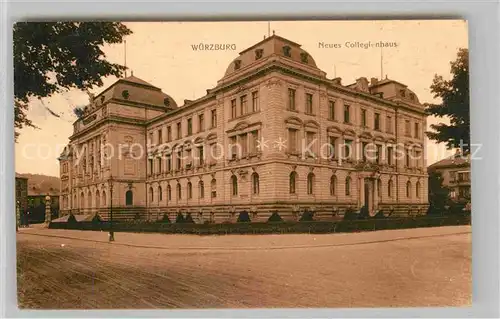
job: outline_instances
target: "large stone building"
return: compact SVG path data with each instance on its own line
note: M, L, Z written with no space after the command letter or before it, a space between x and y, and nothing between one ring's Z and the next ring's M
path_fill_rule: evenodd
M120 79L91 100L82 118L76 121L67 150L60 159L62 213L89 214L99 213L106 219L112 205L115 218L162 218L165 212L172 221L178 213L190 214L196 222L219 222L236 221L240 212L248 212L252 221L265 221L275 211L284 219L296 219L306 210L314 212L315 219L339 218L347 210L365 208L371 215L380 210L388 214L423 213L428 205L426 164L423 156L426 115L416 95L405 85L390 79L361 78L351 85L342 85L340 78L328 79L325 72L318 68L313 58L295 42L273 35L241 52L229 65L223 77L204 96L194 100L184 100L182 107L158 88L134 76Z

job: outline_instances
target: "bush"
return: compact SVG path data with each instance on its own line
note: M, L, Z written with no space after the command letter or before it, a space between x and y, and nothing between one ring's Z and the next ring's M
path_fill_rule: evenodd
M184 223L189 223L193 224L195 223L191 215L191 213L187 213L185 220L184 218Z
M171 223L170 219L169 218L167 213L164 213L162 219L161 218L160 222L165 223Z
M346 220L355 220L359 219L359 215L354 209L350 208L349 208L345 211L343 219Z
M306 209L299 220L299 222L310 221L314 221L314 213L307 210Z
M98 224L102 222L102 220L99 214L97 212L92 219L92 223L94 224Z
M78 223L75 216L72 214L70 214L67 221L68 224L76 224Z
M382 210L379 210L374 216L373 218L377 219L381 219L385 218L384 213Z
M249 216L248 212L244 211L245 212L242 212L238 215L237 222L251 222L250 216Z
M139 212L136 212L133 219L134 219L134 221L142 220L141 216Z
M183 215L181 215L183 214L179 212L177 215L176 219L176 223L184 223L185 220Z
M273 212L271 216L269 217L268 222L282 222L283 220L280 215L276 212Z

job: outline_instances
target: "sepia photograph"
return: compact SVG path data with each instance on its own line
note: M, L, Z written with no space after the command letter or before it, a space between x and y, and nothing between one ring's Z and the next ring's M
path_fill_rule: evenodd
M481 146L470 143L468 22L464 20L435 20L174 21L164 22L18 22L13 25L15 161L15 198L17 270L17 299L19 309L167 309L472 307L471 161L480 158Z

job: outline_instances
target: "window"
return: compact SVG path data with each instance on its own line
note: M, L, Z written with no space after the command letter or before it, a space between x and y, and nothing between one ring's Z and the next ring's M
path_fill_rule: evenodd
M417 123L414 123L414 136L415 138L419 138L420 136L420 130L419 123L415 122Z
M259 144L258 143L259 139L257 130L250 132L250 144L249 142L250 150L249 148L250 154L253 154L257 152Z
M416 197L419 198L420 198L420 186L421 188L420 182L417 182L416 185Z
M415 150L414 152L415 156L416 164L415 166L417 167L421 166L419 165L421 158L422 160L422 154L421 156L422 152L419 150Z
M199 114L198 117L198 122L199 126L198 128L198 132L201 132L205 130L204 115L205 114Z
M149 142L150 144L154 144L153 137L153 132L150 132L149 135Z
M378 179L377 182L377 196L380 198L382 198L382 183L381 179Z
M346 140L348 139L344 140L344 154L343 154L345 158L351 158L352 152L352 140Z
M181 189L181 185L179 183L176 185L177 197L180 200L182 197Z
M162 173L162 159L163 158L159 157L157 158L158 172L158 173Z
M247 95L244 95L240 97L240 115L243 115L247 113Z
M389 147L387 147L387 161L388 165L393 165L394 161L393 155L394 157L393 147L391 146Z
M361 111L361 125L362 127L366 127L367 125L366 111L367 110L363 109Z
M451 171L449 172L450 180L451 181L453 182L456 181L456 171Z
M168 172L172 170L172 165L171 156L170 154L166 156L166 171Z
M211 196L212 198L216 198L217 196L216 183L216 179L212 179L211 184Z
M203 181L199 181L199 196L200 198L204 198L204 183Z
M331 196L335 196L336 194L336 187L337 179L335 175L332 175L330 179L330 194Z
M314 181L315 177L313 173L309 173L307 177L307 192L310 196L311 195L314 193Z
M255 171L252 175L252 193L255 194L259 194L259 176Z
M289 180L289 190L290 194L295 194L296 192L296 187L297 173L294 171L290 173Z
M189 182L187 184L187 197L188 199L192 199L192 184L193 183Z
M177 139L180 139L182 136L182 131L181 131L182 129L181 122L178 122L177 125Z
M315 144L316 138L316 134L313 132L306 132L306 147L310 145L311 146L310 149L311 150L313 154L309 153L309 154L314 156L316 154L314 154L316 149Z
M231 118L235 118L237 117L236 108L236 99L232 99L234 100L231 100Z
M335 158L335 150L337 138L332 136L329 136L329 141L328 154L328 158L332 159Z
M126 199L126 206L130 206L133 205L133 194L132 190L128 190L125 195Z
M149 189L149 199L150 203L152 203L154 199L154 196L153 189L151 186Z
M188 136L192 135L192 118L188 118L187 121L187 134Z
M345 194L346 196L350 196L351 194L351 178L349 176L346 178L345 185Z
M376 145L376 162L377 164L381 164L382 150L382 145Z
M405 135L407 136L411 136L410 127L410 122L411 121L407 120L405 122Z
M234 136L230 137L230 145L229 145L231 153L231 159L236 159L238 156L238 152L239 146L237 143L237 136Z
M167 129L167 142L173 141L172 140L172 133L171 126L168 126Z
M172 200L171 187L170 185L167 185L167 200L170 201Z
M289 57L291 57L291 48L288 46L283 46L283 52L284 56Z
M387 116L386 119L386 132L389 133L393 133L392 124L392 118L391 116Z
M163 201L162 187L160 185L158 188L158 192L159 202Z
M203 146L199 146L198 149L199 165L204 165L204 148Z
M232 192L232 196L237 196L238 194L238 181L236 176L234 175L232 175L231 178Z
M378 113L374 113L374 129L376 130L380 130L380 114Z
M362 142L362 159L363 161L367 161L367 149L368 143L366 142Z
M335 120L335 106L334 101L330 100L329 103L329 117L327 117L331 120Z
M293 89L289 88L288 91L288 109L291 110L295 111L296 109L295 99L295 95L296 91Z
M247 134L244 134L240 135L240 144L242 157L246 157L247 155L247 147L248 149L247 140Z
M163 140L162 131L160 128L158 131L158 143L159 145L163 144Z
M298 141L297 140L298 130L290 128L288 130L288 148L291 153L293 153L297 152L297 145Z
M255 50L255 60L257 60L261 58L262 58L263 54L263 49L259 49Z
M306 113L309 114L313 114L313 95L308 93L306 93Z
M406 167L410 167L410 153L409 149L406 149L405 152L405 165Z
M217 116L216 109L212 109L214 110L211 110L211 127L214 128L217 126Z
M154 165L153 160L154 159L150 158L148 160L148 172L149 170L148 174L150 175L153 174L153 167Z
M253 92L252 93L252 112L257 112L259 109L259 92L257 91Z
M350 123L350 106L348 105L344 105L344 123Z
M406 195L409 199L411 196L411 183L409 180L406 185Z
M177 163L176 169L179 170L182 168L182 154L180 150L179 150L176 155L176 159Z
M394 181L390 180L389 179L387 189L388 197L390 197L390 199L393 195L393 182Z

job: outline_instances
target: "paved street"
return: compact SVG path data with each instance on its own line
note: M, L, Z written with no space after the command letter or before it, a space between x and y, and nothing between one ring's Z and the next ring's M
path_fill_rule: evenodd
M301 235L253 235L207 236L116 233L116 243L107 243L107 233L41 229L37 228L23 229L17 234L19 302L21 308L54 308L58 309L93 308L234 308L261 307L368 307L459 306L471 304L471 228L467 226L384 231L351 234Z

